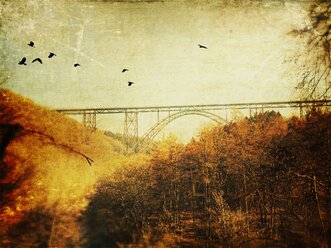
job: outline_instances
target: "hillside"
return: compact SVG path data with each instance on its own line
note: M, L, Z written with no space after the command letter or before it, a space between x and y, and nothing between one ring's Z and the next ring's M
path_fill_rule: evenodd
M82 214L83 221L82 225L85 229L85 247L203 247L330 247L331 242L330 203L330 154L331 115L329 111L313 110L310 114L301 118L295 117L286 118L274 111L261 113L240 119L222 126L207 127L201 130L198 137L185 145L178 143L175 137L170 137L157 145L151 154L151 159L144 166L138 165L116 170L111 177L101 181L87 208Z
M45 229L49 231L50 221L55 221L55 216L62 211L73 216L78 215L87 203L86 196L93 191L94 185L100 177L108 175L117 167L127 160L119 153L124 149L118 141L104 135L98 131L92 133L78 122L58 112L39 106L31 101L8 90L1 90L0 99L0 221L0 247L12 246L14 241L16 247L28 240L38 242L35 238L23 235L20 243L20 237L16 235L17 229L42 228L37 232ZM40 221L32 226L28 224L21 226L25 218L31 218L36 215L40 217L40 209L42 209L42 216L54 216L44 221ZM78 231L72 231L72 239L77 239ZM46 227L41 227L40 224L49 225ZM48 242L53 242L50 236ZM70 237L70 232L65 234ZM70 225L74 225L70 219Z
M295 117L287 118L273 111L261 113L234 121L223 126L212 126L201 130L198 137L186 145L178 143L174 135L160 142L156 142L150 154L123 155L124 148L119 141L122 136L110 133L92 132L76 121L55 111L36 105L30 100L9 91L2 90L0 99L0 247L87 247L132 247L263 247L267 244L272 247L330 247L331 228L330 217L330 111L314 110L302 118Z

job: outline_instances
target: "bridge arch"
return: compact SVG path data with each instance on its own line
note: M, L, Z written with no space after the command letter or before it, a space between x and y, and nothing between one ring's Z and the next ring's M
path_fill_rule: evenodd
M223 124L227 123L227 121L219 116L213 113L207 111L201 110L184 110L186 111L181 111L171 114L167 117L158 122L149 129L142 137L141 141L137 143L136 147L135 148L136 151L143 150L146 146L149 141L150 140L154 139L166 126L167 125L173 121L183 116L190 115L198 115L203 116L212 120L218 124Z

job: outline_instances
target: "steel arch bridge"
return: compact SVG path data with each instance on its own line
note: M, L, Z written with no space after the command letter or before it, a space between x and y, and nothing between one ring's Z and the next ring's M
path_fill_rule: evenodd
M206 117L210 119L218 124L224 124L228 121L219 116L210 112L202 110L195 110L191 109L193 110L186 110L178 112L176 112L163 119L159 121L148 130L142 137L139 143L137 143L135 149L136 151L144 149L149 141L149 140L153 140L169 123L183 116L188 115L198 115Z
M82 116L83 125L93 130L97 129L97 115L110 114L124 114L124 123L123 136L124 134L126 148L128 153L130 147L134 147L135 152L144 148L148 141L152 139L167 125L171 122L183 116L190 115L198 115L206 117L212 120L218 124L225 124L228 120L227 113L231 110L246 110L249 116L255 113L262 112L268 110L295 109L299 111L299 115L303 116L307 110L314 108L323 108L328 111L331 104L331 100L316 100L312 101L294 101L272 102L260 102L244 103L222 104L190 105L162 106L142 107L129 107L105 108L57 109L58 112L68 115L78 115ZM138 113L157 113L157 122L139 139L138 134ZM166 113L167 117L160 120L160 113ZM220 117L220 114L215 114L216 110L218 113L222 112L225 118Z

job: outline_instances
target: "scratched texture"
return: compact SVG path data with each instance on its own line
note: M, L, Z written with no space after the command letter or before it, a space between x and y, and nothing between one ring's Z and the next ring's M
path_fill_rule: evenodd
M24 95L43 105L54 108L75 107L138 106L180 104L197 104L287 100L292 97L297 75L290 71L286 59L299 51L305 41L287 35L291 30L302 28L306 24L309 1L188 1L116 0L105 1L23 0L1 1L1 78L2 86ZM41 65L30 63L35 57L39 57L45 62ZM27 57L28 66L22 66L17 64L22 57ZM58 55L52 61L46 57L51 50ZM141 124L142 130L153 122L147 118ZM135 81L134 87L127 88L127 81ZM26 45L31 40L35 42L35 49ZM208 46L206 50L197 48L199 43ZM74 68L73 63L80 63L82 67ZM122 68L129 68L129 72L121 73ZM179 121L178 128L184 124ZM109 123L106 119L104 125Z

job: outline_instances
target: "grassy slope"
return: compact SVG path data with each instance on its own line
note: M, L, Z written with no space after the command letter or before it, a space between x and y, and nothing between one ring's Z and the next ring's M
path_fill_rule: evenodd
M29 211L37 207L50 208L60 203L63 208L74 208L78 211L84 207L86 203L85 196L93 190L93 186L100 176L111 173L116 167L127 161L119 152L124 149L121 144L113 139L105 136L99 131L92 133L78 122L62 114L35 104L30 100L7 90L0 90L0 124L2 128L9 125L18 125L22 128L10 141L4 152L0 168L0 217L0 223L9 225L18 221ZM91 158L94 162L90 166L82 154ZM0 132L2 136L6 134Z

